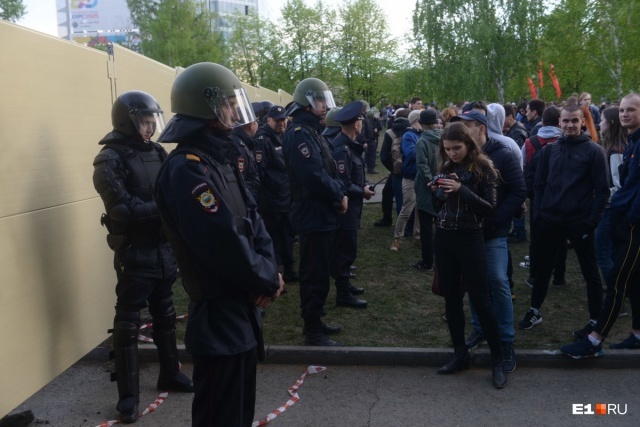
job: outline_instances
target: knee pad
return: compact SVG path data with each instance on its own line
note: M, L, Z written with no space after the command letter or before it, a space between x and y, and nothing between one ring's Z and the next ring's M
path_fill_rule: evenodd
M157 301L149 301L149 311L153 319L154 331L167 330L171 330L175 329L176 313L173 303L172 297L168 297Z
M113 344L114 348L122 348L137 344L137 340L140 324L140 320L139 313L135 312L130 312L116 311L116 315L114 319L113 336Z

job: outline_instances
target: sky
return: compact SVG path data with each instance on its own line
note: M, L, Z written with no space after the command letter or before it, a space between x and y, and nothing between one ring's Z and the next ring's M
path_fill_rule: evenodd
M17 22L17 24L43 32L54 36L58 35L57 31L56 10L56 0L22 0L27 9L27 13L23 19ZM415 4L415 0L375 0L379 5L386 17L391 37L400 39L411 31L411 15ZM261 0L260 6L263 7L263 15L275 20L280 16L280 10L287 0ZM344 4L344 0L322 0L324 4L335 9L337 5Z

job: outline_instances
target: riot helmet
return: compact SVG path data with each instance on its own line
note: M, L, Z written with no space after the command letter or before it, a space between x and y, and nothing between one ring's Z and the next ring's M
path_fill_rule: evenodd
M145 141L149 141L155 132L162 132L165 124L162 110L155 98L147 93L140 91L129 91L120 95L113 104L111 113L112 119L112 124L114 129L128 136L138 136Z
M218 120L222 126L230 129L247 124L256 120L253 108L246 91L239 80L232 71L221 65L208 62L204 62L191 65L178 75L173 85L171 95L171 108L174 113L190 117L206 120Z
M323 117L329 109L336 107L336 105L332 93L323 81L315 78L308 78L299 82L295 89L293 96L294 103L297 104L298 108L291 108L290 113L294 112L301 107L310 107L313 113L318 116Z
M275 106L276 105L272 102L267 100L263 100L259 102L262 106L263 115L259 118L261 119L268 113L271 108Z
M322 135L330 137L337 135L341 130L341 124L335 120L335 116L343 107L337 107L331 109L326 115L324 121L325 125L325 129L323 130Z

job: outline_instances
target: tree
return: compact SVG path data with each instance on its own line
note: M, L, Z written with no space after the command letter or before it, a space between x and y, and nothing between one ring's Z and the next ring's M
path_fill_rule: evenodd
M22 1L23 0L0 0L0 19L8 21L15 22L22 18L26 13L26 8Z
M540 31L543 0L417 0L413 18L414 41L414 55L425 70L422 81L426 83L427 94L440 101L471 99L496 99L502 101L519 94L511 88L510 81L521 81L523 88L527 71L533 64L537 64L536 54Z
M158 0L154 1L136 0L127 0L128 5L134 25L138 27L142 38L140 45L140 50L143 54L167 65L186 67L194 63L207 61L212 62L223 63L225 57L224 50L224 39L220 32L214 30L213 25L215 17L206 7L206 5L196 0Z
M380 7L372 0L352 0L339 9L340 22L339 27L339 37L335 38L334 45L337 49L338 54L335 60L337 65L342 72L342 88L340 92L344 92L344 98L350 100L363 99L374 105L390 95L384 90L385 74L393 70L394 50L395 52L396 41L385 42L383 35L387 30L386 20Z

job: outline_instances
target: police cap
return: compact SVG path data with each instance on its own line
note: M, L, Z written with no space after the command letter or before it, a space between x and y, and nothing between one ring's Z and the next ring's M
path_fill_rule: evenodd
M362 114L363 104L361 101L353 101L345 106L335 115L334 119L342 125L348 125L353 123L362 118Z
M287 118L286 111L284 107L275 105L277 106L275 106L271 107L268 112L267 117L271 118L275 120L279 120Z

